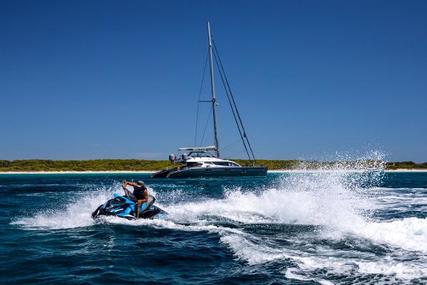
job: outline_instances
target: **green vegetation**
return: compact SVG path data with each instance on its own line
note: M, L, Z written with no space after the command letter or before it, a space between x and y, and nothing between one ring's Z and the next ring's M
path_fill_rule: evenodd
M302 164L302 161L296 160L257 160L255 165L261 165L265 166L269 169L271 170L286 169L290 169L288 170L295 169L300 169ZM236 162L243 166L250 166L254 163L248 160L246 160L235 159L232 160Z
M391 162L387 163L387 169L393 170L396 169L426 169L427 171L427 162L421 163L417 163L410 161L405 161L401 162Z
M170 166L169 161L147 160L125 159L102 159L100 160L16 160L10 161L4 160L0 160L0 172L11 171L107 171L111 170L122 171L133 171L154 170L158 170Z
M101 159L99 160L15 160L11 161L7 160L0 160L0 172L19 171L102 171L139 171L158 170L173 166L169 161L161 160L147 160L125 159ZM324 162L312 161L290 160L258 160L256 164L267 166L269 170L287 169L285 170L301 169L338 168L343 165L347 166L354 166L358 168L374 167L379 165L379 161L362 161ZM427 169L427 162L423 163L417 163L410 161L392 162L385 163L385 169ZM252 165L252 162L245 160L234 160L242 165Z

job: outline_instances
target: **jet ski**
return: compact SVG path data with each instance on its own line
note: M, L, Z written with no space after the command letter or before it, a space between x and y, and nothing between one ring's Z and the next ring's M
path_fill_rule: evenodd
M130 197L128 192L126 196L122 196L114 192L114 197L98 207L92 214L92 218L96 219L102 216L115 216L126 219L131 220L136 219L135 212L136 200L132 199L134 197ZM154 205L155 199L153 196L149 195L148 201L140 205L139 218L148 219L152 218L159 214L166 214L166 212Z

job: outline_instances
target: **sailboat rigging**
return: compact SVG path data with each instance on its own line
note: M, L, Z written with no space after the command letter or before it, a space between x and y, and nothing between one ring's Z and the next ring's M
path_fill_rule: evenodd
M238 109L220 57L212 36L210 23L208 22L207 26L208 32L208 50L211 98L212 99L198 102L207 102L211 103L212 116L213 120L213 127L214 145L205 147L192 147L180 148L179 151L184 152L178 159L174 154L169 156L170 161L181 165L174 168L170 168L159 171L152 176L155 178L178 178L208 176L264 176L267 172L267 168L263 166L255 166L255 156ZM214 66L216 65L218 70L232 114L245 150L249 160L252 161L253 166L242 166L233 161L220 158L220 150L218 136L217 113L217 102ZM197 122L196 124L196 133L197 131Z

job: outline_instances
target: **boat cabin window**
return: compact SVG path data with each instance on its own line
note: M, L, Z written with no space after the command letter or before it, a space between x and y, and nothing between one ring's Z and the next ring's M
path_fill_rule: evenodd
M211 153L204 151L193 151L187 154L188 157L216 157L211 154Z
M229 166L229 163L227 162L213 162L213 164L221 166Z
M203 165L201 164L203 163L195 162L189 162L185 165L188 167L195 167Z
M238 164L231 162L213 162L213 164L221 166L239 166Z

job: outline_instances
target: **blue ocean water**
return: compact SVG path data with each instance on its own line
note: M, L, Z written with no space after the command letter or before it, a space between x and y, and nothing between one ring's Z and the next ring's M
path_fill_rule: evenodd
M164 180L151 178L144 174L74 174L0 175L0 283L29 284L182 284L427 284L427 173L390 173L366 171L335 171L271 173L266 177ZM101 221L94 221L90 214L97 206L110 198L114 192L122 193L119 182L123 180L143 179L157 199L157 205L167 211L168 215L160 219L131 221L111 217Z

